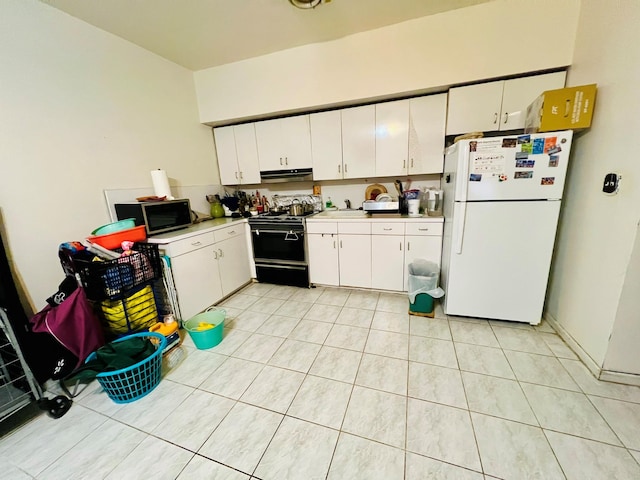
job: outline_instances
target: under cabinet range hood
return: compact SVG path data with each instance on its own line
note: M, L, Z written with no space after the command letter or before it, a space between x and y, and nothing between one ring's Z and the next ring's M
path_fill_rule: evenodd
M262 183L275 183L308 181L312 181L312 168L305 168L303 169L295 169L279 170L261 171L260 175Z

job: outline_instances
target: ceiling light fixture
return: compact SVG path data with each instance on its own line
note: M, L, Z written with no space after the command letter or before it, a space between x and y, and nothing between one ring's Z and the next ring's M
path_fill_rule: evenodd
M291 4L298 8L303 9L309 9L314 8L320 4L322 0L289 0Z

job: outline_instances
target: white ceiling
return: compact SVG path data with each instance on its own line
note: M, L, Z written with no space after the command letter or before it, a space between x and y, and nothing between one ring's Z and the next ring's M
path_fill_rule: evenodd
M486 2L491 0L326 0L314 9L303 10L292 6L288 0L40 0L45 3L194 71L241 60L307 44L326 41L424 16Z

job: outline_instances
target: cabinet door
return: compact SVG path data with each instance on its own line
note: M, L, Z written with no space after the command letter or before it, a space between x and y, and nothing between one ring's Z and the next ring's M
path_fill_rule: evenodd
M313 174L314 180L323 180L342 179L342 138L341 113L339 110L311 114L309 117L310 121Z
M404 248L404 237L395 235L372 235L371 240L372 244L371 249L372 279L371 288L398 291L403 291Z
M240 178L237 160L236 144L233 125L226 127L213 128L216 152L221 181L222 185L235 185L240 183Z
M182 319L187 320L222 298L222 290L220 282L219 270L215 245L210 245L179 256L171 258L172 272L177 293Z
M368 105L366 106L350 108L342 110L342 131L343 153L343 178L365 178L375 176L375 105Z
M504 81L493 82L450 89L446 133L447 135L468 133L478 131L498 131Z
M218 258L222 296L227 296L248 282L251 277L249 254L247 248L246 235L244 234L214 244Z
M371 288L371 235L361 235L339 234L339 260L340 282L340 286L347 286Z
M499 130L507 130L520 129L524 128L527 107L544 91L548 90L564 88L566 72L556 72L554 73L546 74L514 79L505 81L502 101L502 105Z
M308 234L307 239L310 282L314 284L339 286L338 249L338 238L337 234Z
M407 170L409 119L409 100L392 101L375 105L376 118L375 133L376 145L375 143L375 176L386 176L405 175Z
M255 127L253 123L234 126L235 141L239 174L241 184L257 184L261 183L260 174L260 168L257 149Z
M445 125L446 124L447 94L432 95L410 99L409 144L409 174L430 174L443 172Z
M311 141L309 122L309 115L299 115L280 119L281 125L282 151L284 158L284 169L312 168Z
M441 259L442 236L405 236L404 279L404 285L403 290L406 291L408 287L408 267L410 263L417 259L422 259L430 261L440 265Z
M279 118L273 120L269 120L257 122L255 124L256 141L259 160L259 167L261 171L280 170L287 168L284 162L284 156L282 150L281 122Z

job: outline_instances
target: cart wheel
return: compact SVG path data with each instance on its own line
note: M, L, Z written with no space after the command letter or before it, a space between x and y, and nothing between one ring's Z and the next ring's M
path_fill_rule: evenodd
M39 408L43 410L47 410L48 414L53 418L57 419L63 416L70 408L72 404L72 400L63 395L59 395L50 400L46 397L39 400L38 402Z
M48 412L50 416L56 419L61 417L70 409L72 404L72 400L62 395L54 397L50 403Z

